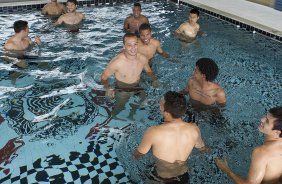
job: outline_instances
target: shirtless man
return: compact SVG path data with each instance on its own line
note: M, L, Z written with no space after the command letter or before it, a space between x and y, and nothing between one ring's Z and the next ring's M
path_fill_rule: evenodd
M13 51L24 51L29 48L28 47L32 46L36 44L41 44L41 41L39 37L35 37L34 41L33 42L29 36L28 37L29 31L28 23L27 21L19 20L17 21L15 21L13 27L14 27L15 35L8 39L5 44L4 47L6 50Z
M51 2L46 4L43 8L42 10L42 14L45 15L53 16L57 17L64 13L65 13L65 6L62 4L57 2L57 0L51 0Z
M133 15L130 16L125 19L124 24L124 31L127 32L138 34L138 31L141 24L145 23L149 23L148 18L143 15L141 15L141 7L140 3L134 3L133 9Z
M56 23L55 22L55 26L58 25L63 24L63 23L68 26L75 26L79 25L82 20L84 19L84 15L78 12L76 12L77 4L77 0L68 0L67 3L67 13L60 16ZM76 29L78 29L77 26Z
M194 41L199 31L200 27L198 23L197 22L199 18L199 11L196 9L192 9L190 12L189 18L188 21L180 25L180 26L175 32L176 36L181 40L186 42L190 42Z
M187 160L194 147L198 148L201 151L208 151L208 149L205 145L201 137L201 134L199 129L195 123L189 123L185 122L180 118L186 113L186 98L181 94L176 92L168 91L160 101L160 111L164 118L164 123L160 125L149 127L145 133L141 143L135 151L133 155L134 159L138 159L152 149L155 160L154 170L150 173L149 180L154 180L147 183L154 183L153 181L161 183L179 183L183 184L189 183L189 178Z
M258 184L262 183L267 184L275 184L282 183L282 106L270 109L266 116L261 119L261 123L258 129L264 134L265 138L264 144L255 148L253 151L251 158L251 163L248 178L244 179L234 173L228 165L227 160L216 159L216 165L231 178L237 184Z
M188 82L186 89L181 92L186 93L188 93L191 99L201 103L202 104L206 105L219 104L225 104L226 102L225 94L223 88L222 88L217 84L213 82L212 81L217 77L218 73L218 67L216 63L212 60L208 58L201 58L196 62L196 66L194 70L193 76Z
M33 42L29 36L28 37L29 31L28 23L27 21L19 20L14 22L13 26L15 33L12 37L7 40L4 46L4 48L6 51L10 51L6 54L9 56L20 58L24 55L25 55L25 51L36 45L40 45L41 43L40 37L36 36ZM22 60L11 60L11 62L15 62L14 64L21 68L25 68L26 67L26 63ZM10 61L9 57L5 60Z
M157 52L165 58L169 58L169 54L167 53L161 48L160 41L154 38L152 38L152 31L150 25L146 23L144 23L139 27L140 39L138 39L138 52L146 56L150 62L155 54Z
M148 74L151 78L153 82L153 86L156 87L157 81L156 77L151 69L148 64L148 59L143 55L137 52L137 36L132 33L126 33L123 38L123 44L124 44L122 52L112 59L104 71L101 76L101 82L104 86L106 90L106 95L112 97L116 96L116 101L115 106L112 113L113 116L117 115L124 107L130 96L132 91L134 94L139 93L141 97L139 98L144 99L145 97L145 93L139 85L140 76L143 70ZM108 78L113 75L115 75L116 81L116 87L114 88L109 85ZM136 110L135 107L129 116L132 117Z

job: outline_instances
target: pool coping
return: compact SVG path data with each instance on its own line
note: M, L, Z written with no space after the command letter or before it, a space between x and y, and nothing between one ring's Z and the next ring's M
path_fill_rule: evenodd
M242 29L244 29L253 33L258 33L268 37L269 38L279 42L282 42L282 31L277 30L267 26L263 25L251 20L246 19L242 17L229 13L226 11L220 10L204 4L197 2L189 0L170 0L176 3L180 3L180 5L186 5L190 7L199 9L202 12L214 17L221 19L221 20L226 21L240 27Z

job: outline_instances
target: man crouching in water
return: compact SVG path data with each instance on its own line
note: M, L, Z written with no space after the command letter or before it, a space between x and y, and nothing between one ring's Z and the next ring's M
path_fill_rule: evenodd
M151 148L156 161L154 169L150 176L150 184L155 182L176 184L177 183L189 183L189 178L187 160L193 149L195 147L203 151L207 151L208 149L205 145L201 137L201 134L199 129L195 123L189 123L185 122L180 118L186 113L186 98L181 94L176 92L168 91L160 101L160 110L164 118L164 123L160 125L150 127L145 133L142 141L138 148L135 151L133 155L135 159L138 159L149 151Z
M84 16L82 13L76 12L78 2L76 1L78 0L68 0L67 3L67 13L60 16L55 24L54 24L55 26L63 24L70 30L68 31L75 32L79 31L79 26L81 22L84 18Z

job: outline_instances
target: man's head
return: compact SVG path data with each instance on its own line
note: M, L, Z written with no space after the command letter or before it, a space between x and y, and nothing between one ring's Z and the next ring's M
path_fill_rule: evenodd
M131 56L136 56L137 54L137 36L133 33L126 33L123 38L124 50L125 53Z
M161 100L160 105L160 111L163 113L161 114L168 113L170 114L172 118L176 119L180 118L185 114L187 107L186 99L185 99L184 95L174 91L168 91Z
M198 75L203 76L204 76L205 80L210 81L210 82L214 80L217 76L219 71L217 64L211 59L207 58L200 58L196 63L196 67L194 71L194 77L196 78Z
M190 12L189 17L189 21L193 23L196 23L198 21L199 17L199 11L196 9L192 9Z
M267 134L275 134L282 138L282 105L281 107L277 107L273 108L270 109L268 114L263 118L261 119L261 123L259 127L259 129L262 133Z
M77 0L67 0L67 9L68 13L76 12L75 11L77 7L77 3L78 4Z
M19 20L14 22L13 26L15 33L20 33L22 31L26 31L28 34L28 22L27 21Z
M151 28L149 24L147 23L143 23L139 28L139 32L141 41L145 44L149 44L152 34L151 32Z
M133 10L132 8L133 14L133 16L136 18L140 17L142 9L141 8L141 4L139 3L134 3Z

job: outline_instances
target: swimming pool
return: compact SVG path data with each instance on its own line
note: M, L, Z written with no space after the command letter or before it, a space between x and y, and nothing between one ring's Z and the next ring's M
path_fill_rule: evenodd
M174 63L169 62L157 55L154 60L153 68L162 84L159 89L153 89L148 78L144 75L142 84L146 89L147 97L144 109L138 109L135 120L117 121L109 118L113 101L102 96L99 85L100 75L110 59L116 55L122 47L122 33L123 20L131 11L131 3L118 6L86 7L78 9L86 14L86 18L79 33L70 33L61 27L53 29L50 25L50 20L35 11L1 16L1 45L13 33L12 26L13 22L24 17L29 21L31 36L39 35L42 40L41 59L27 60L29 64L28 69L19 69L1 61L1 82L0 111L5 120L0 126L1 148L0 183L39 182L62 183L120 183L141 182L144 178L144 173L152 163L150 155L139 161L132 161L131 154L140 142L146 127L162 122L158 106L160 97L168 90L179 90L183 89L199 57L210 57L216 61L220 69L217 80L225 89L227 97L227 106L223 109L214 108L213 111L203 111L193 110L197 121L201 129L203 138L212 149L211 154L201 154L195 150L189 159L191 183L227 183L231 182L222 172L218 171L213 161L216 156L226 156L231 159L230 166L238 173L245 177L252 148L262 142L262 137L257 130L260 118L270 107L281 105L282 66L281 62L282 56L281 43L275 42L262 36L244 31L235 26L206 15L201 15L200 23L202 30L207 33L208 37L199 37L196 42L189 45L182 45L171 33L186 19L189 8L184 6L179 7L167 2L143 3L143 13L148 16L153 28L155 37L161 40L163 48L173 57ZM129 103L134 103L134 96ZM121 116L127 113L123 111Z

